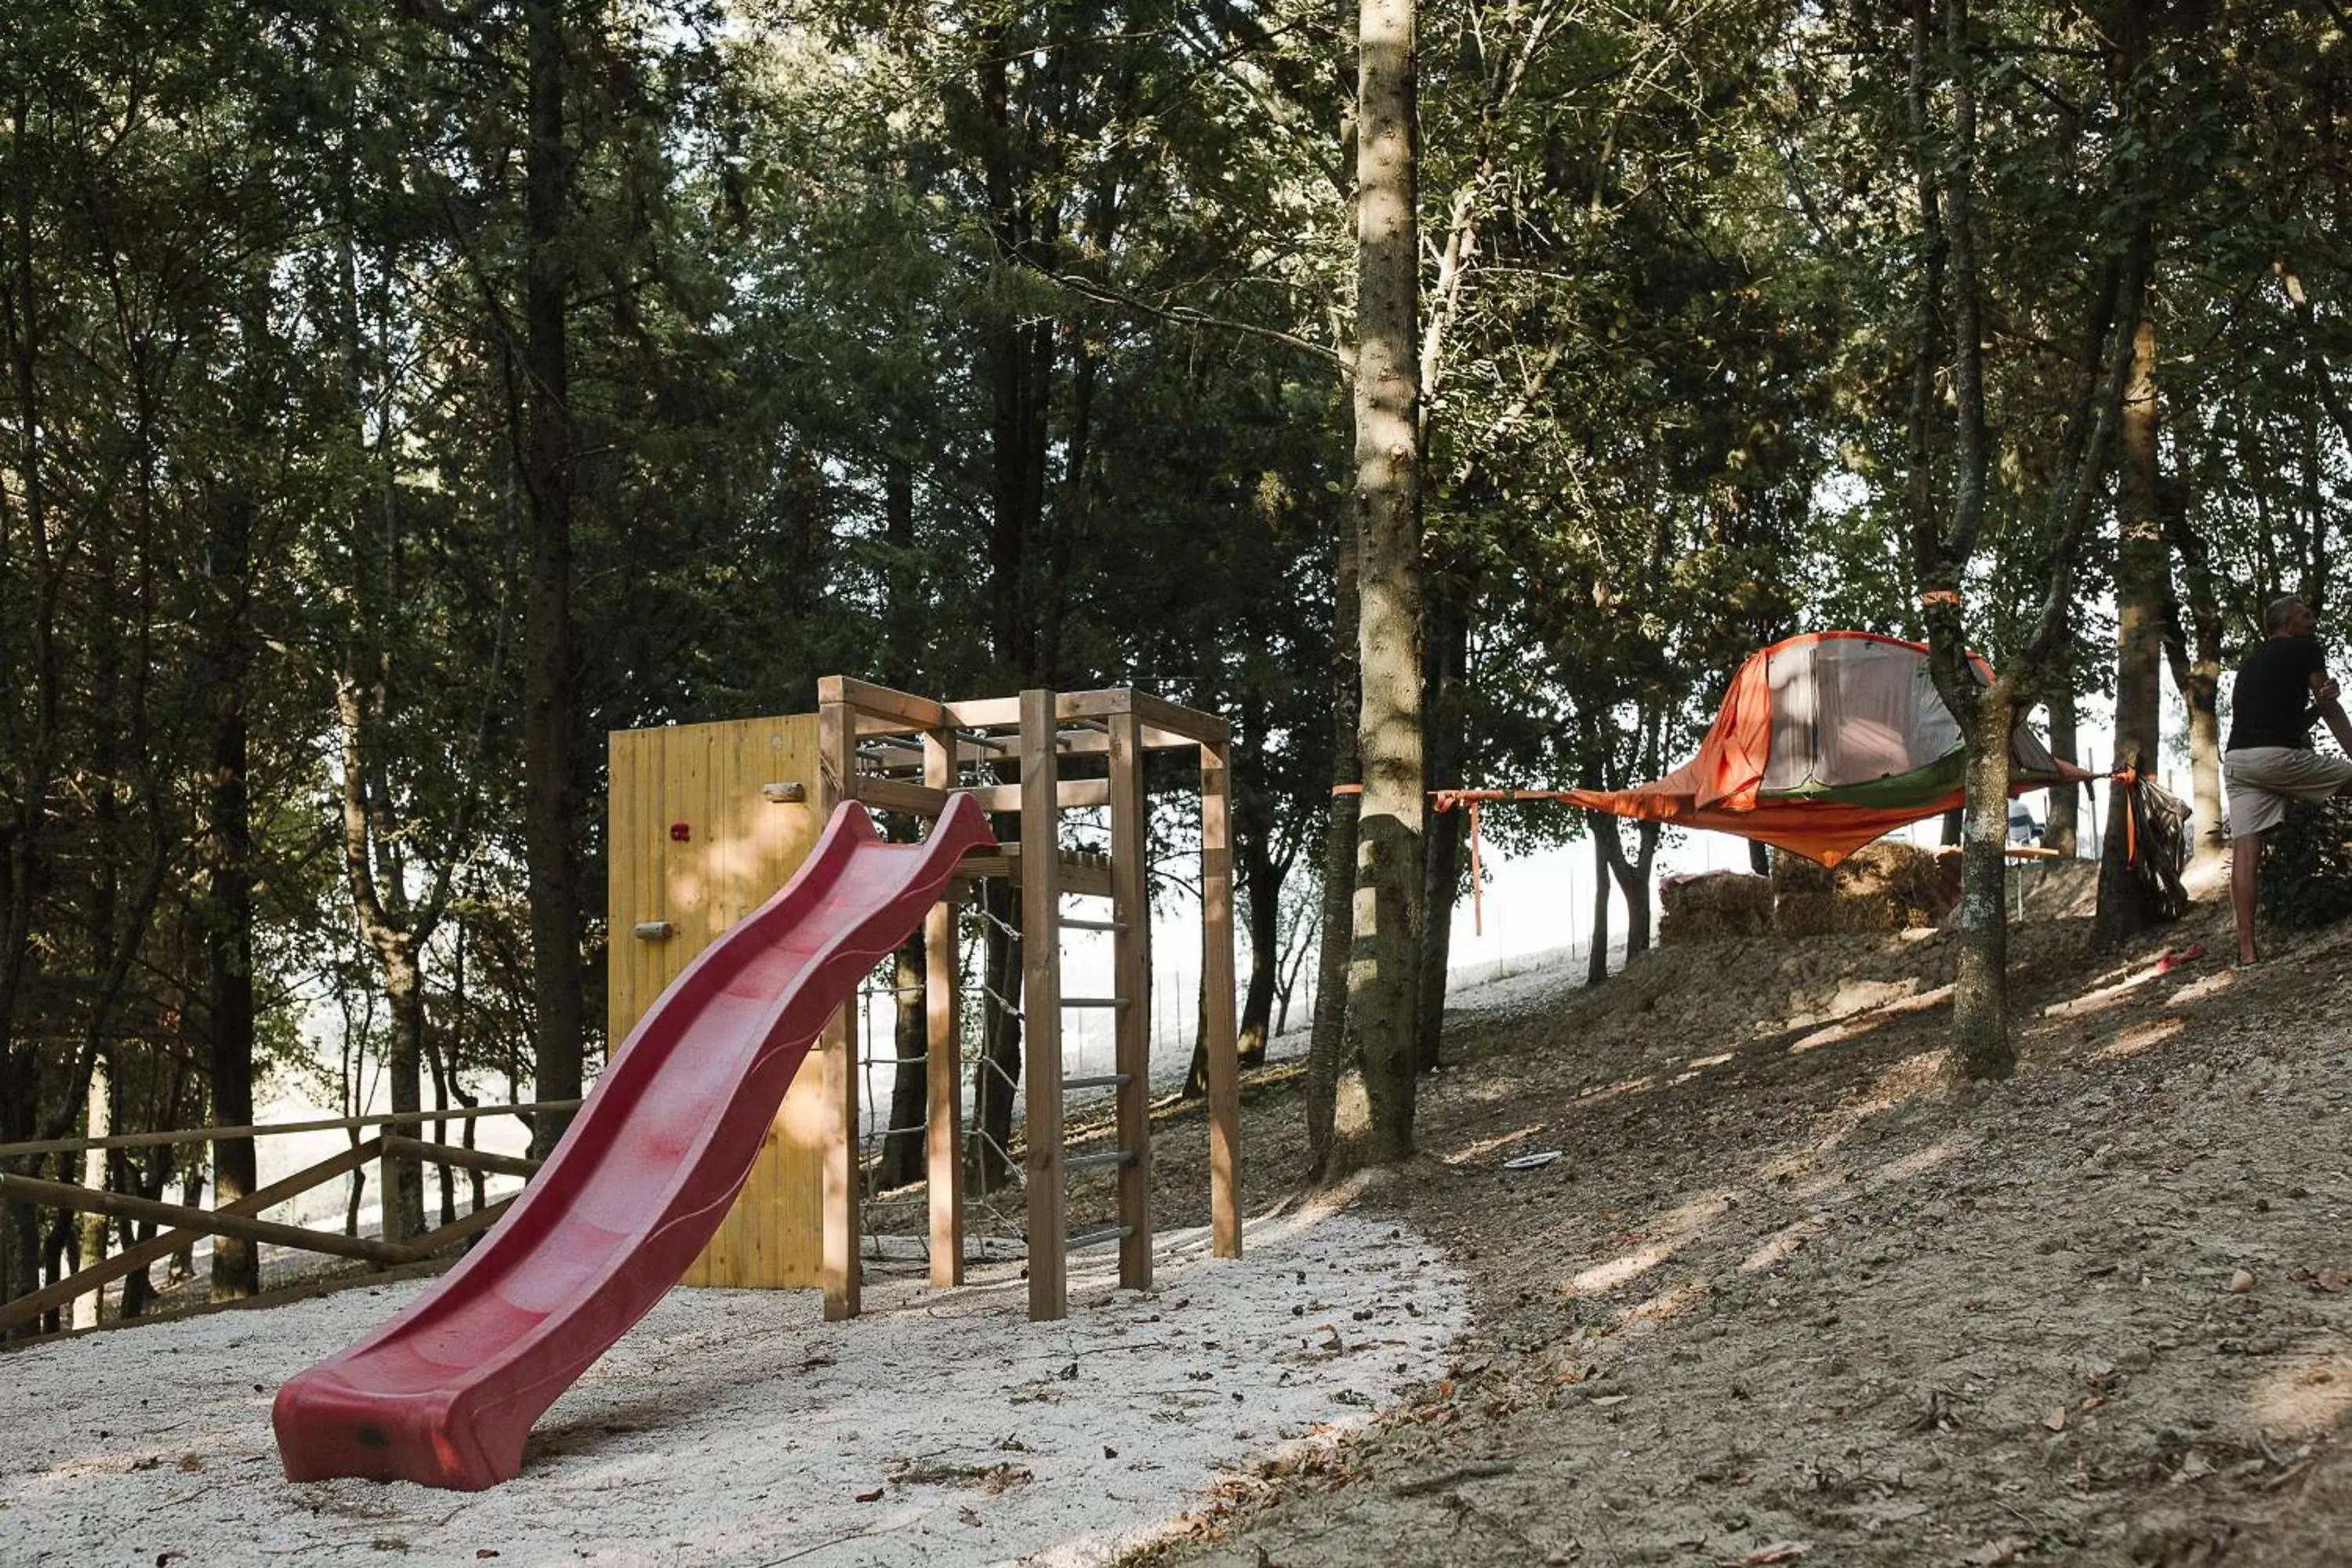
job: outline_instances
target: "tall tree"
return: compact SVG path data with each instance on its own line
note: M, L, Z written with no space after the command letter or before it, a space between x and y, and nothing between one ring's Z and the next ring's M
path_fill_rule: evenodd
M1959 724L1967 758L1959 956L1954 986L1953 1049L1960 1071L1971 1078L2007 1077L2015 1060L2008 1017L2005 870L2012 731L2021 716L2021 697L2045 669L2061 631L2079 553L2112 452L2130 365L2147 264L2144 216L2127 176L2111 171L2110 197L2131 220L2092 289L2080 362L2084 369L2059 468L2047 493L2040 559L2049 563L2035 606L2013 646L1999 647L2000 673L1988 680L1972 654L1964 612L1966 574L1982 542L1994 436L1987 416L1984 342L1986 219L1979 213L1981 64L1967 1L1914 0L1908 87L1917 202L1930 268L1926 278L1945 289L1940 311L1926 298L1919 312L1922 363L1935 365L1937 319L1948 318L1952 414L1949 522L1923 511L1914 517L1914 548L1936 687ZM1922 404L1940 378L1928 372L1913 378L1913 428L1927 427ZM1949 123L1938 125L1930 104L1948 95Z
M1425 805L1423 745L1423 636L1419 435L1416 20L1414 0L1360 0L1358 28L1357 153L1358 156L1354 525L1360 533L1360 759L1362 773L1348 995L1349 1033L1363 1076L1369 1114L1363 1127L1341 1129L1334 1146L1338 1167L1397 1162L1412 1153Z
M577 481L571 375L571 293L576 259L571 212L577 153L567 103L575 66L569 0L524 0L528 128L521 336L514 347L513 380L520 388L516 433L530 522L523 648L523 770L527 786L524 834L532 926L536 1093L543 1100L576 1100L582 1089L586 1033L581 879L575 844L574 660L572 609L573 504ZM570 1120L548 1113L535 1122L532 1151L544 1158Z

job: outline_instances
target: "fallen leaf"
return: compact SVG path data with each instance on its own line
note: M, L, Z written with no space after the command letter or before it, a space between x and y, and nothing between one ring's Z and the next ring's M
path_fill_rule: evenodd
M2045 1415L2042 1424L2053 1433L2062 1433L2067 1425L2067 1410L2063 1405L2052 1408Z
M2030 1548L2031 1542L2021 1537L2011 1535L1985 1543L1964 1556L1963 1561L1973 1568L1998 1568L2015 1562L2020 1555Z
M2320 1271L2312 1281L2319 1289L2332 1293L2340 1292L2352 1288L2352 1270L2339 1269L2326 1269Z
M885 1494L886 1489L882 1487L877 1487L870 1490L856 1494L856 1500L861 1503L868 1503L880 1500Z
M1810 1554L1812 1546L1811 1542L1790 1540L1771 1543L1749 1552L1738 1560L1742 1568L1761 1568L1765 1565L1792 1563Z

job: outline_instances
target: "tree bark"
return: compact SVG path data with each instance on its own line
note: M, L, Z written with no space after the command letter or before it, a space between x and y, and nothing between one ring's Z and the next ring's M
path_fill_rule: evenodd
M0 508L0 605L26 619L31 668L8 670L9 687L26 689L28 730L15 733L0 764L9 774L15 810L0 826L0 1138L13 1142L31 1137L37 1110L41 1064L37 1047L17 1037L18 1011L27 983L40 965L35 942L38 911L51 878L47 840L58 746L62 666L56 626L63 571L50 545L47 450L42 410L43 291L38 262L46 254L35 208L33 137L27 89L20 81L11 107L9 278L0 305L16 405L10 458L17 489L15 510ZM38 1213L26 1205L0 1203L0 1300L37 1289L39 1266Z
M215 508L208 547L207 572L213 623L204 673L210 734L210 765L202 854L206 890L204 916L212 1126L252 1124L256 1005L253 969L253 847L248 791L247 683L254 655L249 609L249 559L253 499L240 478ZM250 1240L220 1236L214 1240L210 1292L214 1300L242 1299L259 1289L258 1253ZM251 1137L236 1137L212 1144L215 1204L224 1206L251 1194L257 1182L257 1156Z
M1316 982L1307 1074L1307 1119L1310 1172L1318 1175L1327 1169L1335 1134L1336 1102L1340 1081L1348 1066L1348 965L1352 935L1351 912L1360 776L1357 721L1360 695L1357 651L1359 608L1358 536L1352 514L1343 517L1335 545L1332 719L1332 795L1326 817Z
M1627 906L1628 961L1651 950L1653 936L1651 872L1660 837L1660 824L1643 819L1635 824L1637 848L1634 858L1629 861L1612 821L1602 833L1601 842L1609 870L1615 879Z
M2048 739L2051 751L2058 757L2079 763L2078 699L2075 688L2074 635L2071 621L2059 629L2055 664L2048 681ZM2043 846L2071 859L2079 850L2082 785L2063 783L2052 785L2047 792Z
M2230 849L2223 820L2221 762L2222 739L2218 715L2218 698L2222 674L2223 616L2209 549L2189 521L2187 488L2178 483L2166 488L2161 509L2166 534L2180 564L2181 589L2168 604L2164 637L2165 655L2188 714L2191 788L2191 865L2210 868L2226 860Z
M2163 629L2168 586L2168 565L2159 510L2158 406L2155 367L2156 338L2151 310L2144 295L2135 332L2132 368L2125 396L2119 430L2117 604L2118 617L2115 713L2116 769L2152 774L2158 767ZM2151 923L2145 898L2126 858L2125 836L2110 832L2102 847L2097 925L2104 941L2125 941ZM2117 781L2108 787L2107 822L2116 824L2126 784Z
M1461 890L1465 810L1427 813L1426 864L1423 892L1423 925L1419 976L1417 1069L1425 1073L1441 1066L1444 1016L1448 986L1452 915ZM1430 789L1461 788L1465 745L1468 618L1458 584L1430 595L1424 691L1427 699L1425 742Z
M86 1093L85 1136L95 1141L110 1136L113 1130L111 1069L108 1053L101 1051L93 1062ZM109 1224L106 1215L92 1213L79 1215L79 1252L77 1266L80 1270L94 1268L105 1261ZM92 1148L83 1152L81 1180L84 1186L102 1190L108 1186L110 1163L106 1150ZM95 1327L100 1320L102 1294L96 1292L74 1299L72 1317L74 1328Z
M920 931L896 950L893 967L893 1075L890 1116L875 1179L877 1188L901 1187L924 1178L928 1110L928 1020L925 994L926 961L924 938Z
M1593 847L1594 891L1591 938L1586 973L1586 985L1600 985L1608 976L1612 877L1607 840L1614 836L1614 820L1598 812L1588 812L1587 820Z
M1989 691L1979 697L1968 717L1967 825L1963 848L1958 960L1954 988L1952 1045L1962 1074L1972 1080L2007 1078L2015 1068L2007 1014L2005 873L2012 704L2003 693Z
M524 0L528 93L522 379L526 389L521 465L531 532L524 622L524 697L525 859L531 918L535 1093L542 1100L577 1100L584 1077L585 1015L580 877L574 837L573 659L571 615L575 455L569 376L568 310L572 263L567 209L572 186L573 152L566 138L569 58L563 0ZM547 1157L571 1120L569 1113L543 1113L535 1120L531 1148L535 1157Z
M1281 889L1288 866L1275 857L1270 814L1261 803L1255 811L1243 805L1255 795L1263 804L1263 789L1244 784L1234 791L1235 844L1246 904L1244 926L1251 958L1237 1025L1239 1062L1247 1068L1265 1064L1280 963L1279 928Z
M1414 100L1416 53L1414 0L1361 0L1359 9L1358 153L1358 337L1354 396L1356 436L1354 495L1360 545L1359 756L1363 773L1348 991L1349 1030L1363 1078L1369 1113L1361 1126L1339 1128L1333 1149L1339 1169L1399 1163L1412 1153L1425 801L1423 746L1423 622L1419 478Z

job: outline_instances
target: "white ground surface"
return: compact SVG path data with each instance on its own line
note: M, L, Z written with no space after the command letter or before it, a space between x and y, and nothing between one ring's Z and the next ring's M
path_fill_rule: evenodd
M1311 1209L1252 1221L1240 1262L1212 1260L1202 1233L1162 1236L1152 1293L1116 1291L1114 1258L1087 1253L1073 1260L1071 1317L1058 1325L1026 1321L1024 1284L1000 1267L977 1287L935 1294L914 1283L871 1281L863 1319L827 1326L814 1292L673 1291L540 1421L520 1479L478 1495L351 1480L294 1485L282 1480L268 1420L280 1381L352 1340L398 1308L418 1286L363 1288L287 1307L121 1330L0 1357L9 1440L0 1449L0 1563L167 1565L286 1562L710 1564L1091 1563L1157 1534L1206 1500L1220 1474L1359 1423L1402 1388L1445 1374L1445 1351L1468 1321L1463 1280L1425 1241L1391 1223Z

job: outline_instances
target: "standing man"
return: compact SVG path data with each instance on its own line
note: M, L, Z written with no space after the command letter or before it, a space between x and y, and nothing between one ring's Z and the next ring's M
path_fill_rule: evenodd
M2237 670L2232 693L2232 722L2223 758L2232 845L2231 895L2242 965L2256 962L2254 937L2256 875L2263 836L2283 819L2288 800L2352 795L2352 760L2317 755L2308 735L2313 722L2324 718L2339 746L2352 757L2352 726L2337 700L2339 685L2327 675L2314 614L2298 597L2274 599L2263 611L2264 638Z

